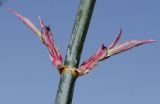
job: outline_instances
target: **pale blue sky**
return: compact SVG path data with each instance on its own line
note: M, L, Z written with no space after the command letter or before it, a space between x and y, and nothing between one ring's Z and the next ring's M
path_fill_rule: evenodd
M97 0L94 11L93 16L86 40L82 56L81 63L99 48L100 44L104 43L106 45L110 44L113 39L114 39L122 26L123 30L123 34L121 42L134 39L156 39L158 42L142 46L119 55L112 57L108 60L99 64L93 71L86 76L79 78L76 83L74 96L73 100L73 104L160 104L160 59L159 55L160 51L160 43L159 45L160 35L160 1L158 0ZM39 26L37 17L41 15L45 22L51 26L56 44L59 48L64 57L66 53L67 45L69 40L78 6L80 0L8 0L0 9L0 104L53 104L58 86L59 78L60 78L58 72L52 64L48 56L49 54L47 50L36 37L33 32L29 30L26 26L13 15L7 11L7 7L13 8L27 17L38 26Z

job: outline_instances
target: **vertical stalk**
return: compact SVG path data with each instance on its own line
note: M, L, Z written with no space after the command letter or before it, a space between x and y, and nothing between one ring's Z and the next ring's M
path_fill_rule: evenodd
M79 64L79 59L80 61L81 54L88 29L90 22L92 14L96 0L81 0L80 3L80 5L77 14L73 29L72 34L68 45L67 56L66 54L64 65L70 68L77 68ZM56 104L72 104L72 100L73 96L75 82L77 78L77 77L72 71L68 70L61 72L61 76L58 89L56 98L55 103Z
M81 54L83 47L83 46L86 36L88 29L92 14L95 3L96 0L81 0L80 3L80 4L76 18L73 29L70 41L69 41L67 54L65 60L65 65L67 65L71 67L78 67Z

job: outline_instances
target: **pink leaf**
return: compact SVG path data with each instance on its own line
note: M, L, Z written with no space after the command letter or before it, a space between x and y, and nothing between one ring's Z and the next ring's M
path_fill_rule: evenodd
M92 56L87 60L82 63L79 70L82 74L82 75L88 73L97 63L99 61L105 57L106 57L107 53L107 49L103 44L100 49L96 52L96 54Z
M14 14L25 24L37 35L40 40L42 40L41 35L41 33L33 23L27 18L23 16L14 10L15 9L8 8L8 10Z
M43 21L41 17L40 16L38 17L40 24L41 28L43 28L45 26Z
M23 16L14 10L9 8L8 7L9 11L10 11L14 14L32 30L39 38L46 46L48 49L50 53L50 57L52 61L52 62L56 67L60 67L58 66L62 65L62 57L59 51L56 47L54 43L54 40L53 40L51 31L49 26L45 26L45 25L42 19L40 18L42 17L39 17L40 25L42 29L42 32L40 32L32 22L27 18Z
M140 45L144 45L143 44L155 42L155 40L133 40L129 41L125 43L120 45L108 50L108 54L107 57L120 53L128 50Z
M42 31L42 39L44 43L47 47L50 53L50 57L51 59L53 64L57 67L61 66L62 64L62 57L59 51L56 47L54 43L54 40L53 40L51 31L49 26L44 26L44 24L41 26L43 26Z
M122 28L121 28L120 32L117 36L115 40L114 39L113 43L111 43L108 47L108 49L110 49L114 47L119 41L121 37L122 33Z

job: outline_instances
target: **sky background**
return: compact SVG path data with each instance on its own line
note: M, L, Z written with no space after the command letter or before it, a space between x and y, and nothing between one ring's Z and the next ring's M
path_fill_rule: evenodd
M97 0L90 26L83 51L80 64L91 55L95 53L103 42L106 46L110 44L119 32L121 26L123 29L123 35L121 41L122 43L129 40L136 39L154 39L158 41L156 43L144 45L124 53L112 57L106 61L98 64L96 68L92 72L85 76L78 78L75 88L73 100L73 104L160 104L160 55L159 57L160 50L160 46L159 42L160 38L160 1L158 0ZM56 94L60 76L58 72L52 64L48 56L49 54L46 48L41 43L32 31L27 28L24 24L13 15L7 11L7 7L13 8L28 18L40 28L37 17L41 15L45 22L45 23L50 25L52 30L54 39L64 57L65 57L68 41L69 41L77 10L79 5L79 0L7 0L0 8L0 104L53 104Z

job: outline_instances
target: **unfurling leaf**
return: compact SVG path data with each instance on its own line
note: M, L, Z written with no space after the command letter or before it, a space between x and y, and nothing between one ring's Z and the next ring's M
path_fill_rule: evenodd
M15 9L8 8L8 10L14 14L25 24L37 35L40 40L42 40L41 35L41 33L33 23L27 18L23 16L14 10Z
M108 49L110 49L116 46L118 43L121 37L122 33L122 27L120 31L120 32L115 39L108 47Z
M89 59L82 63L82 64L79 69L79 70L80 75L83 75L88 73L98 62L103 60L109 58L109 57L117 54L128 50L140 45L144 45L143 44L155 42L155 40L132 40L120 45L118 43L121 37L122 33L122 29L121 28L120 32L115 39L107 48L103 45L101 47L97 52L97 53L89 58Z
M155 42L155 40L133 40L129 41L125 43L114 47L108 50L108 54L107 57L120 53L128 50L140 45L144 45L143 44Z
M79 72L83 75L88 73L97 63L97 62L107 56L107 48L103 45L101 45L101 48L92 56L87 60L82 63L79 69Z
M42 31L40 32L34 24L27 18L23 16L14 10L9 8L8 7L9 11L10 11L14 14L25 24L34 32L45 45L48 49L50 53L50 58L53 64L57 67L61 66L62 64L62 57L59 51L56 47L54 43L54 40L53 40L51 31L49 26L45 26L44 22L43 21L39 16L39 18L41 29Z
M42 31L42 38L45 45L47 46L50 53L50 59L51 59L53 64L57 67L61 66L62 64L62 57L59 51L56 47L54 43L54 40L53 40L51 31L49 26L43 26Z

